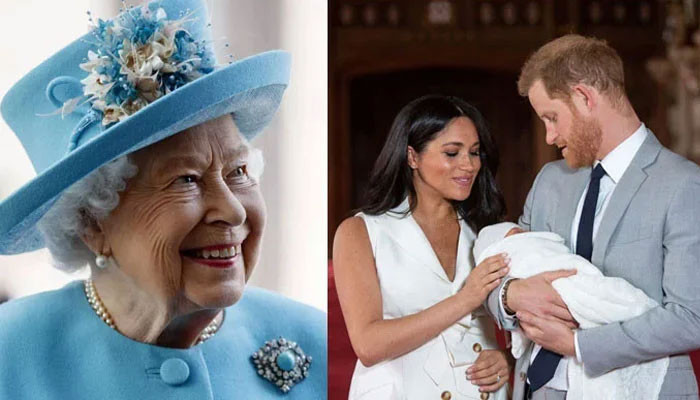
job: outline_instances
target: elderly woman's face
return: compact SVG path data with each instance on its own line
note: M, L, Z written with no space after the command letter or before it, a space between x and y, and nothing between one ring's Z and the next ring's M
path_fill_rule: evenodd
M247 173L249 151L229 115L202 124L134 153L132 157L140 172L129 181L118 206L102 224L106 240L119 267L132 279L134 284L165 301L188 302L194 307L207 308L225 307L236 302L242 294L247 280L258 259L262 233L265 221L265 207L258 184Z

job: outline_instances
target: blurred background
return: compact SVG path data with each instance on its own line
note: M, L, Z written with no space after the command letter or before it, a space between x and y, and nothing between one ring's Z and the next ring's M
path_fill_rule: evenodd
M477 107L484 115L501 153L501 163L498 180L507 201L509 221L517 219L532 181L543 164L560 157L555 148L544 143L544 127L527 102L517 94L516 83L520 69L529 54L550 40L567 33L577 33L606 39L619 53L624 60L627 92L638 115L664 145L692 160L700 163L700 101L698 82L700 71L700 36L697 32L700 0L331 0L329 15L329 206L328 242L330 247L337 225L360 206L369 175L396 114L409 101L425 94L436 93L459 96ZM329 271L329 392L332 399L347 398L347 386L356 360L347 338L334 288L331 265Z
M260 52L277 48L290 51L293 57L292 76L280 110L266 132L253 141L253 145L262 149L266 164L261 186L268 208L268 223L264 240L262 256L250 283L271 289L321 309L326 310L327 208L327 152L327 2L320 0L207 0L214 34L219 60L225 61L228 52L238 59ZM116 15L121 4L119 0L84 0L65 2L42 0L8 0L0 3L0 52L4 55L0 72L0 98L4 95L15 82L37 65L63 47L88 31L87 11L104 18ZM68 281L85 277L86 273L67 275L51 267L48 252L39 251L16 256L0 256L0 301L62 286ZM33 168L21 145L4 121L0 121L0 199L3 199L34 176ZM146 3L146 1L127 1L129 5Z

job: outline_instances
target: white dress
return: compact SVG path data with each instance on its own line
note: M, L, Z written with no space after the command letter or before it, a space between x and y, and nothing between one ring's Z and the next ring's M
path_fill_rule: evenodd
M404 355L367 368L358 360L352 379L349 400L419 400L448 398L453 399L481 399L478 388L465 379L465 370L477 359L480 349L498 349L494 322L479 308L422 346ZM474 232L461 220L454 281L449 281L436 255L422 230L410 214L404 217L396 213L409 208L406 199L401 205L382 215L374 216L358 214L365 222L371 243L382 296L383 319L398 318L417 313L455 294L462 286L473 265L471 250L475 237ZM489 399L506 399L506 386L489 395Z

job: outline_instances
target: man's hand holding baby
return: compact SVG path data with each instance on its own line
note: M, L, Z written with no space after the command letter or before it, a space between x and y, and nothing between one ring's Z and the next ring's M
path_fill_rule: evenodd
M505 302L510 310L515 311L521 327L528 338L543 347L561 354L575 356L574 334L572 330L578 327L578 325L561 298L550 283L557 279L575 275L576 270L560 270L541 273L525 279L519 279L510 283L506 296Z
M557 319L552 319L538 316L532 313L525 311L518 311L516 314L521 328L527 337L534 342L547 349L562 355L576 357L575 341L575 335L571 328Z
M525 279L519 279L511 283L506 294L506 303L509 309L516 312L521 311L527 311L542 317L558 320L573 329L577 327L576 322L562 299L552 286L551 282L557 279L571 276L576 274L576 270L557 270L559 271L544 272Z

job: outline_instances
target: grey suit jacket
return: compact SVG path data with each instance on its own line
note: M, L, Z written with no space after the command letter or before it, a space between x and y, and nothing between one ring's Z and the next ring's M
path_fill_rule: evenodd
M594 239L592 261L606 276L621 277L642 290L661 305L631 320L579 331L578 340L585 371L592 376L598 376L613 369L664 356L672 356L660 398L698 398L698 387L687 352L700 347L700 167L661 146L650 130L647 138L616 186ZM555 232L565 238L570 248L571 227L578 202L590 179L591 168L569 169L562 159L545 165L539 173L529 193L519 222L526 230ZM513 399L522 399L525 376L529 362L529 350L516 364ZM488 298L487 307L500 325L509 331L517 326L500 314L499 300L500 286Z

